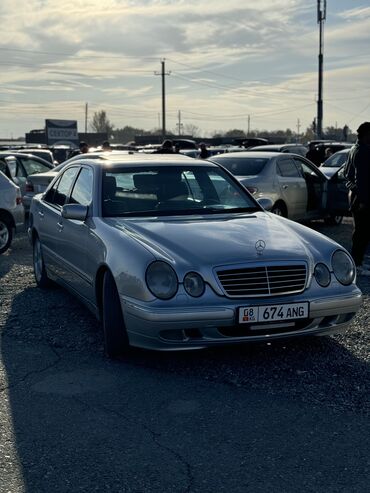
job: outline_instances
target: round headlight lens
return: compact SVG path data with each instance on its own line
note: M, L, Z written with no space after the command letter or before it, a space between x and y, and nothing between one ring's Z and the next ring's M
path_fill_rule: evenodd
M184 287L187 293L190 295L194 297L199 297L203 294L205 289L205 285L204 281L200 275L194 272L189 272L184 278Z
M331 280L331 276L330 272L328 268L325 264L321 263L320 263L315 266L314 275L317 282L320 286L325 287L329 286Z
M155 261L148 266L146 273L146 282L148 287L152 294L158 298L163 299L169 299L173 297L176 293L178 288L178 281L177 276L175 272L171 266L165 262L159 261Z
M343 251L339 250L333 254L332 259L332 268L335 276L340 283L344 285L349 285L354 281L355 277L355 268L353 262L347 253Z

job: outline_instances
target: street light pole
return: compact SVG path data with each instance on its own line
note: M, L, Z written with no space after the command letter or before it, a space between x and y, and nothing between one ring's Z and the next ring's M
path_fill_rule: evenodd
M324 22L326 18L326 0L317 0L317 21L319 25L319 45L318 68L318 90L317 113L317 136L320 140L322 138L323 124L323 99L322 101L323 93L323 44Z

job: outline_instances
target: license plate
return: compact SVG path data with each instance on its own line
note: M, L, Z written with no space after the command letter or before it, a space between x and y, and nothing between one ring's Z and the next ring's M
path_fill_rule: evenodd
M277 305L272 305L249 307L241 307L239 310L239 323L273 322L276 321L293 320L297 319L308 318L308 310L309 306L308 301L304 303L283 304Z

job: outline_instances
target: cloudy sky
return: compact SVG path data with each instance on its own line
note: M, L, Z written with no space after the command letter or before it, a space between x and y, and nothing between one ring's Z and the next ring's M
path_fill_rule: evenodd
M164 58L170 75L166 77L167 93L167 129L175 130L179 109L184 123L199 126L205 136L216 130L235 128L246 129L249 114L251 129L297 128L299 118L302 130L310 124L316 113L317 82L318 28L316 20L316 0L100 0L0 0L0 15L2 22L0 41L0 138L19 137L30 129L43 127L45 118L76 119L80 130L84 130L85 102L89 107L89 119L95 111L104 109L115 127L132 125L147 129L158 127L161 109L161 78L156 75ZM325 29L324 125L348 125L355 129L362 120L370 120L370 0L329 0Z

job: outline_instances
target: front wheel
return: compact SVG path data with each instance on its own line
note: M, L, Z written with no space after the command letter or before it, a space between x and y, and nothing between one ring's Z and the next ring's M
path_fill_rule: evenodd
M13 233L11 225L7 219L5 218L0 217L0 254L4 253L9 247L11 243L12 239Z
M106 355L110 358L115 358L124 354L129 349L129 342L124 321L123 315L118 292L115 281L111 273L107 271L104 276L103 283L102 317L104 336L104 346Z
M50 279L48 278L44 262L41 243L38 237L36 237L33 242L33 262L34 274L37 285L41 288L44 289L49 287L51 283Z
M341 224L343 220L343 216L339 215L332 214L324 220L326 224L331 225L339 225Z
M272 213L282 217L287 217L287 213L285 208L283 205L279 204L275 204L271 210Z

